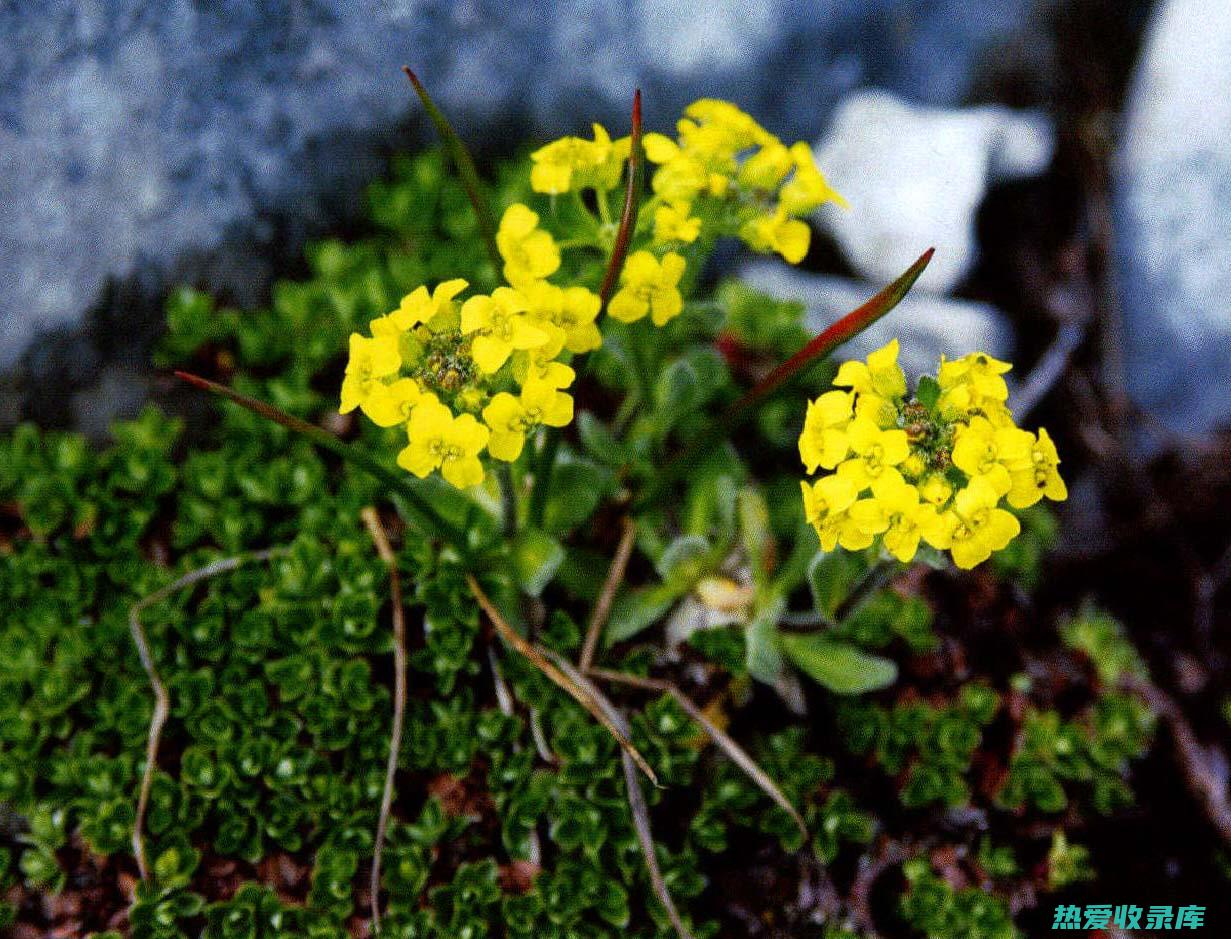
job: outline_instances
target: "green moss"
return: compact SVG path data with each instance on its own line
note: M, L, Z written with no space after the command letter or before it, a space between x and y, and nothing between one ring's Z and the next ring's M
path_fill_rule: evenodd
M152 603L141 618L173 703L145 826L154 884L141 888L130 914L134 939L205 935L209 939L345 937L366 911L366 883L391 727L389 578L358 518L363 506L398 499L280 428L227 404L187 442L180 424L152 408L114 428L112 446L92 450L80 436L23 426L0 439L0 799L30 823L19 839L0 846L0 885L61 890L74 841L127 865L153 696L128 632L132 604L184 573L219 558L277 545L283 551ZM485 636L459 560L411 524L399 535L399 559L410 617L410 695L383 875L388 935L434 939L507 935L554 939L660 939L674 933L650 886L629 812L618 750L609 733L535 669ZM497 283L464 196L435 152L396 162L392 178L371 189L372 226L358 242L325 241L309 249L307 279L277 284L267 308L235 311L187 289L172 294L158 362L225 376L237 388L311 420L332 407L347 336L420 283L461 275L481 290ZM737 736L803 815L812 837L806 844L790 816L711 745L671 698L627 692L633 738L666 787L646 787L663 876L696 937L717 935L710 871L733 844L771 852L813 851L822 864L854 862L877 833L901 820L834 770L835 725L828 705L788 730L741 726ZM639 358L673 357L646 394L657 406L641 419L582 418L575 449L567 443L543 524L566 554L541 600L549 615L526 625L551 649L574 655L607 565L602 500L656 473L673 440L690 437L737 390L713 343L725 308L731 334L752 351L779 358L801 342L800 310L728 284L713 304L694 304L660 333L662 349L642 349L620 330L589 364L600 385L635 388ZM840 552L813 562L815 537L801 531L798 479L778 472L792 460L802 394L833 370L825 363L760 418L764 474L727 449L701 461L683 499L678 528L658 509L639 526L639 550L656 563L661 582L624 595L614 611L640 631L742 549L759 592L815 609L831 618L874 559ZM988 685L968 681L942 705L913 700L836 703L837 728L855 753L870 754L908 808L969 801L971 765L1000 701ZM1124 801L1127 764L1145 749L1146 721L1134 700L1106 695L1075 722L1031 710L1003 802L1052 811L1057 787L1104 810ZM835 640L908 658L936 647L940 625L924 601L882 588L837 627ZM729 711L750 691L748 662L781 659L777 633L736 625L693 633L686 659L712 676L710 706ZM998 900L949 890L928 872L911 868L903 912L918 929L953 926L945 935L1012 936ZM223 858L253 865L283 854L311 870L296 897L249 880L224 902L213 895L208 863ZM499 522L441 484L427 483L431 503L478 542L491 541ZM1086 616L1066 632L1072 646L1123 671L1134 666L1105 626ZM349 432L391 464L399 435L361 422ZM620 645L606 661L644 675L659 650ZM493 649L518 706L510 716L498 708L488 657ZM988 847L979 861L993 878L1015 877L1010 851ZM502 171L494 188L501 204L523 196L525 183ZM498 598L515 596L512 578L493 568L485 585ZM533 709L551 759L541 759L529 723ZM528 886L508 872L538 863ZM1024 578L1037 554L1013 568ZM855 939L831 928L826 939Z
M944 937L948 939L1017 939L1021 934L1013 924L1004 901L977 888L954 889L932 871L926 859L916 857L902 865L908 888L901 901L902 916L916 929L928 936Z
M856 753L872 753L885 773L902 777L900 796L903 805L912 809L937 802L953 807L965 804L970 799L970 787L965 777L982 736L983 728L991 722L999 707L999 696L985 685L974 683L964 686L953 703L944 707L920 702L900 703L891 708L859 702L842 704L838 718L848 746Z

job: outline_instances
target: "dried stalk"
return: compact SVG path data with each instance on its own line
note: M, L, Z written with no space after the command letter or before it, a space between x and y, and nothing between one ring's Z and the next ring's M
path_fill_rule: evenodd
M386 772L375 837L370 883L370 908L374 932L379 934L381 925L379 896L382 855L393 803L395 779L401 745L407 694L407 660L405 615L397 559L390 545L382 523L374 507L369 506L360 511L361 516L377 549L378 555L389 571L393 626L395 681L392 723Z
M609 617L616 593L623 580L635 541L636 526L627 516L622 519L622 532L620 540L601 592L592 614L579 662L579 669L584 674L591 670L599 639Z
M570 678L547 658L542 650L531 643L510 626L479 585L473 575L467 573L466 578L472 593L489 619L505 641L546 675L550 680L576 700L580 704L608 730L639 768L655 786L659 785L657 776L644 758L629 739L602 709L591 690Z
M146 764L143 772L135 818L132 842L140 876L143 882L149 883L150 878L143 835L144 824L163 730L170 711L170 696L159 675L140 617L148 607L165 599L180 590L216 576L232 571L244 564L267 560L284 549L275 548L218 560L192 571L137 601L130 609L129 622L132 638L155 696L155 703L147 738Z
M627 685L670 695L695 723L699 725L722 751L776 804L789 814L805 838L809 835L804 819L773 780L739 744L705 716L701 709L674 684L668 681L595 668L589 671L589 675L605 681Z
M692 935L683 922L671 896L658 864L654 846L648 807L632 760L627 750L621 754L630 812L654 892L679 936L683 939L693 939ZM544 650L570 678L588 691L605 713L610 721L626 735L631 731L626 718L593 684L588 677L580 672L563 657L551 650Z
M1121 685L1139 696L1151 710L1170 725L1176 757L1190 791L1197 800L1219 837L1231 846L1231 800L1228 796L1226 776L1215 768L1217 764L1226 762L1225 758L1212 758L1211 751L1201 745L1193 728L1174 699L1147 679L1125 676L1121 679Z

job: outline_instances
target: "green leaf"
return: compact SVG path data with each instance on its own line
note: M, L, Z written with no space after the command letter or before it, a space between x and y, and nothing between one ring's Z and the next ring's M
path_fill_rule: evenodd
M704 538L692 535L686 535L674 539L666 548L656 563L656 567L661 577L686 589L696 582L707 569L712 551L710 543Z
M844 551L827 552L819 551L809 564L807 578L817 612L828 618L833 618L837 609L848 594L856 580L867 566L859 555Z
M636 635L660 619L687 588L680 589L672 584L661 584L656 586L636 588L620 594L613 604L611 616L606 632L605 641L609 645L626 640Z
M740 534L743 547L752 569L754 578L758 586L763 586L769 578L775 558L774 543L769 524L769 511L764 495L754 487L745 487L739 491L737 502Z
M565 557L565 550L557 540L537 529L524 529L519 534L513 546L512 553L514 568L519 584L526 593L535 597L539 596L552 579Z
M601 421L588 411L581 411L576 422L581 443L587 454L602 464L613 467L620 467L627 459L626 449L616 438L606 424Z
M887 687L896 680L898 673L897 665L891 660L865 653L855 646L816 633L810 634L780 634L779 641L781 648L788 658L811 678L831 691L840 694L858 694Z
M918 381L915 394L916 399L930 411L934 409L939 399L941 389L935 378L924 374Z
M609 472L588 461L572 460L555 466L543 516L543 529L555 535L563 535L572 531L589 519L597 507L602 496L608 491L611 477Z
M746 656L747 670L752 677L764 683L772 685L777 682L782 672L784 664L779 645L778 621L785 605L779 600L762 609L749 625L746 634Z
M661 372L655 388L655 404L663 427L671 427L681 416L694 408L700 400L700 378L693 364L686 359L677 359Z

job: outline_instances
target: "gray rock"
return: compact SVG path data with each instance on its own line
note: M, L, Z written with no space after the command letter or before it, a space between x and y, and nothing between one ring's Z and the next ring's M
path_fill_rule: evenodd
M815 152L820 168L851 205L848 212L829 206L817 213L817 222L831 233L856 271L872 281L890 281L901 271L901 259L935 245L938 251L918 286L942 293L952 290L967 274L977 258L975 218L989 184L1041 173L1050 162L1055 138L1049 119L1039 112L1018 112L992 105L957 110L915 106L884 90L866 90L845 100Z
M1231 224L1231 95L1231 6L1223 0L1169 0L1157 10L1133 83L1120 150L1116 210L1121 295L1126 327L1126 362L1129 390L1135 400L1179 433L1204 433L1231 422Z
M511 4L489 0L308 0L272 3L108 0L0 4L0 370L12 366L35 335L58 327L76 329L110 283L141 282L154 296L170 279L191 279L242 302L259 298L272 271L271 254L292 255L304 237L357 212L359 187L379 172L389 144L407 144L407 121L420 140L425 126L397 67L411 62L465 134L511 140L524 131L539 135L586 128L593 117L623 128L633 86L645 89L648 123L665 127L686 101L703 94L732 97L785 137L813 139L833 104L855 87L875 82L933 104L953 104L969 89L976 62L987 60L1023 21L1034 0L985 0L977 17L959 0L837 0L824 4L715 0L692 7L667 0ZM155 311L143 325L121 318L115 326L148 333Z
M894 310L840 349L842 359L860 358L896 337L901 343L899 362L911 380L926 372L934 375L941 355L954 358L980 350L1001 359L1012 360L1013 334L1000 312L990 305L941 297L913 290ZM758 259L742 267L738 276L750 286L778 299L794 299L806 304L806 325L816 334L872 297L881 286L825 275L809 274L778 262ZM897 273L906 268L913 258L902 258Z

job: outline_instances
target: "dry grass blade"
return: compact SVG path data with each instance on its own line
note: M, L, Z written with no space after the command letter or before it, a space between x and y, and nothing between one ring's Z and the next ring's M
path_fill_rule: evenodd
M382 561L389 570L393 625L395 681L392 723L386 772L375 837L370 884L370 906L374 932L380 933L380 909L379 896L382 856L393 802L395 778L402 739L407 693L407 668L406 627L400 578L396 559L377 511L370 506L361 510L361 515Z
M798 811L774 781L739 744L705 716L701 709L676 686L671 682L600 669L592 669L589 674L602 680L670 694L691 719L700 726L717 746L776 804L789 814L805 838L809 836L805 821Z
M635 541L636 526L627 516L622 521L622 534L597 603L592 614L579 663L579 669L584 674L590 671L601 633L609 617L616 593L623 580Z
M130 609L129 618L130 633L155 696L155 703L147 738L146 763L142 777L134 823L132 843L141 879L148 884L150 879L143 835L144 824L163 730L170 711L170 696L159 675L140 617L147 608L182 589L235 569L244 564L267 560L281 549L269 549L251 554L220 559L188 573L169 584L138 600Z
M654 891L681 939L693 939L692 935L683 922L675 905L657 862L647 803L636 772L636 768L628 752L624 750L621 754L630 812ZM624 716L592 683L587 676L581 673L564 658L551 650L545 651L570 678L588 691L603 710L611 722L627 735L631 730Z
M569 694L607 729L640 769L655 786L659 785L656 774L628 737L611 719L598 703L592 691L569 677L547 658L543 652L510 626L483 591L474 576L467 573L466 578L472 593L489 619L505 641L538 668L554 683Z

